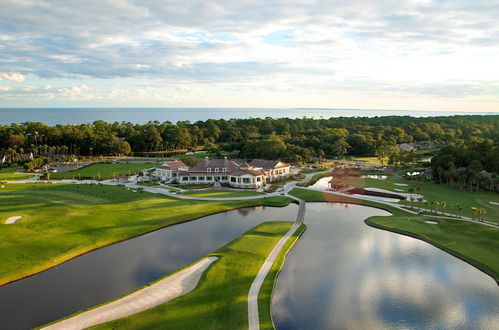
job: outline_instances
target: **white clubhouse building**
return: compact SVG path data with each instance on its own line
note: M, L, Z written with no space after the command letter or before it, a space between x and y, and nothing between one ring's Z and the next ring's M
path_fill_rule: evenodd
M211 160L205 159L190 168L180 161L174 161L166 162L157 169L155 174L160 181L169 182L176 182L184 184L213 184L216 182L228 184L233 187L258 189L264 186L264 184L273 182L280 178L288 176L290 172L290 165L279 161L255 159L248 163L244 162L240 163L226 159L215 159Z

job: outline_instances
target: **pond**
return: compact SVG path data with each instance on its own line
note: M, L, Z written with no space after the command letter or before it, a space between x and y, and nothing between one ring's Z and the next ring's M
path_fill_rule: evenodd
M169 227L94 251L71 260L56 267L30 277L0 287L0 329L25 329L35 327L120 296L185 266L210 253L264 221L272 220L295 221L298 208L295 204L282 208L262 207L244 208L201 218L197 220Z
M331 188L331 186L330 181L334 178L331 176L326 176L328 177L324 177L318 180L312 185L310 186L311 188L322 189L326 190Z
M283 269L278 278L272 302L273 318L277 329L381 329L385 328L422 329L434 328L441 329L496 329L499 322L499 288L494 280L470 265L425 242L367 226L363 220L372 215L388 215L386 211L355 205L323 203L308 203L305 220L308 228L289 254Z

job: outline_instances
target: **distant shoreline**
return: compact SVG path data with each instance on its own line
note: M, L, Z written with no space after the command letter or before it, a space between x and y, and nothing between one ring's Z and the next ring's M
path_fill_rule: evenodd
M122 122L145 123L156 120L161 122L168 121L174 123L187 120L191 122L222 119L228 120L233 119L264 118L269 117L276 119L281 118L297 118L326 119L340 117L373 117L396 116L430 117L499 115L499 112L434 111L424 110L398 110L364 109L318 108L226 108L196 107L73 107L67 108L45 107L43 108L0 108L0 124L6 124L28 122L41 122L48 125L67 124L82 124L102 120L108 122Z

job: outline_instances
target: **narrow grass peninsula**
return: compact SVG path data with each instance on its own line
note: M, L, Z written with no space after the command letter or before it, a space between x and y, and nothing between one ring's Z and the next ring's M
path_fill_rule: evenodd
M220 259L214 263L202 277L197 288L187 295L178 298L170 302L134 315L91 328L96 329L158 329L168 325L167 329L246 329L248 324L247 311L247 295L252 282L266 258L277 242L292 226L291 222L274 221L262 223L208 256L216 256ZM270 305L269 298L276 272L282 265L282 259L274 265L273 272L269 273L269 280L263 288L260 296L262 308L266 308L266 320L263 326L267 329L270 325L268 318ZM291 245L299 237L300 229L290 240L283 252L282 258Z

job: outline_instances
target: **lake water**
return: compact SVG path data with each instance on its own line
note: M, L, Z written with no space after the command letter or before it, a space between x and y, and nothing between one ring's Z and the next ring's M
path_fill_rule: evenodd
M398 116L409 116L420 117L464 115L468 114L483 115L495 115L499 113L487 112L450 112L402 110L370 110L348 109L320 109L316 108L310 109L302 108L280 109L258 108L0 108L0 124L20 123L28 121L45 123L49 125L64 124L73 124L88 123L97 120L103 120L109 122L120 122L124 121L136 123L145 123L149 121L170 121L174 123L186 120L193 122L211 119L252 118L263 118L267 117L278 118L310 118L353 117Z
M499 329L499 287L490 277L468 264L422 241L367 226L362 220L372 215L388 215L386 211L355 205L319 203L308 203L305 221L308 228L289 254L283 269L278 278L272 303L273 317L277 329Z
M277 281L272 305L274 320L278 329L359 329L400 328L425 329L429 328L448 329L495 329L499 323L499 288L491 278L464 262L424 242L367 226L362 220L371 215L387 215L387 211L355 205L319 203L308 203L305 221L308 228L292 250ZM40 325L120 296L197 260L262 222L268 220L295 220L297 205L291 205L284 208L245 208L205 217L197 220L169 227L83 255L59 266L25 279L0 287L0 329L25 329Z
M64 263L57 267L10 284L0 287L0 329L26 329L41 325L125 294L191 263L222 246L252 228L265 221L272 220L295 221L298 207L293 204L283 208L262 207L244 208L201 218L197 220L176 225L94 251Z

